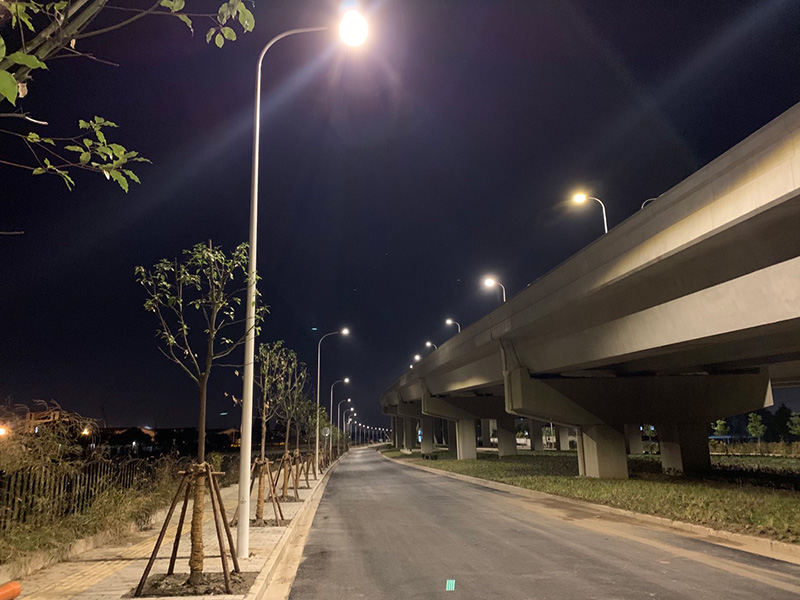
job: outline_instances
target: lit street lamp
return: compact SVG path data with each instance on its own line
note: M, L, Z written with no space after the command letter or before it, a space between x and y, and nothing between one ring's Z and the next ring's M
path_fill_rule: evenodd
M348 376L344 378L336 381L331 385L330 392L330 404L329 419L333 425L333 414L334 392L334 386L338 383L342 383L349 384L350 380ZM329 452L333 453L332 452L332 434L329 438Z
M238 499L239 514L245 516L239 520L237 528L237 553L240 558L248 558L249 552L250 475L253 410L253 399L255 344L256 278L257 248L259 151L261 114L261 75L264 57L268 50L276 43L286 37L297 34L325 31L329 27L323 26L288 30L272 38L263 48L257 61L254 115L254 129L249 242L249 258L245 325L244 378L242 401L242 412ZM365 19L355 11L349 10L344 13L339 26L340 37L344 43L350 46L357 46L365 41L367 33L367 24Z
M321 337L318 343L317 364L316 406L317 413L316 422L315 453L315 469L318 474L319 472L319 420L320 398L321 357L321 345L323 340L327 337L339 334L346 336L350 333L349 329L346 327L340 330L327 333Z
M486 288L500 287L502 291L502 297L504 304L506 301L506 289L502 284L491 277L485 278L483 283Z
M427 346L425 347L431 348L438 349L438 346L430 341L426 341L425 345Z
M601 205L602 209L604 228L605 233L608 233L608 227L606 213L606 208L603 202L599 199L595 197L590 197L582 193L573 195L573 201L576 203L581 204L588 199L597 201Z
M417 362L418 362L422 359L421 355L417 354L414 356L414 360Z
M461 331L461 327L459 323L450 318L447 318L445 322L446 325L456 325L457 327L457 332L460 333Z
M346 402L349 403L351 402L351 398L347 398L347 399L342 401L338 403L337 408L337 417L336 424L338 429L344 434L343 430L341 426L341 417L340 413L341 405ZM339 439L337 442L337 450L339 449L340 445Z

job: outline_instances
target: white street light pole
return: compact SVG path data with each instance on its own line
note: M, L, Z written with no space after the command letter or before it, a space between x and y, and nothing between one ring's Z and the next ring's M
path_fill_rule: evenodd
M238 494L239 520L237 527L237 553L240 558L247 558L249 554L250 469L252 437L254 368L255 350L256 276L258 207L258 189L261 93L261 75L264 57L268 50L281 39L295 34L326 31L328 26L291 29L274 37L264 46L257 61L254 118L253 161L252 168L249 259L245 325L246 329L244 364L244 384L242 398L242 411L239 484ZM365 41L367 34L367 22L356 10L346 10L343 15L339 25L339 31L342 41L349 46L359 46Z
M348 376L344 378L336 381L331 385L330 392L330 403L329 420L331 421L331 425L333 425L333 415L334 393L334 386L338 383L342 383L349 384L350 380ZM332 440L333 436L331 431L331 435L329 437L329 453L333 454L332 453Z
M438 349L438 346L432 342L427 340L425 344L427 348L433 347L435 351L435 349Z
M237 527L237 553L239 558L247 558L249 554L250 475L252 433L255 342L256 280L259 157L261 90L261 73L265 54L275 43L284 38L296 34L323 31L328 27L313 27L288 30L274 37L264 46L257 60L252 175L250 217L250 233L247 295L245 324L246 332L244 362L244 384L242 398L242 413L239 476L238 503L240 517Z
M501 288L502 292L503 303L507 302L506 301L506 290L504 286L498 281L491 277L487 277L484 281L484 286L488 288L496 287L496 286Z
M597 201L601 205L602 209L604 228L605 233L608 233L608 228L606 212L606 208L603 202L599 199L595 197L591 197L582 193L574 194L573 198L574 202L581 204L588 199Z
M346 398L348 399L342 401L338 403L337 408L337 416L336 425L338 430L344 435L341 425L340 413L341 405L346 402L349 403L351 402L351 398ZM337 450L339 449L340 445L341 436L337 436Z
M347 336L349 333L349 329L345 327L341 330L330 332L322 336L318 343L317 368L316 401L316 408L317 412L316 423L315 450L315 468L317 473L319 473L319 435L320 431L319 426L320 394L321 362L321 344L324 339L330 336L340 334Z
M457 332L460 333L461 331L461 327L459 323L450 318L449 318L445 320L446 325L456 325L457 327Z

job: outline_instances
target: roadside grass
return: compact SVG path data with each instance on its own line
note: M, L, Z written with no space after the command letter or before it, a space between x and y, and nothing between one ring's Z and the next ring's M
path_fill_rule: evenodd
M624 480L603 480L578 477L577 456L575 452L540 452L522 451L516 456L499 459L495 453L479 452L477 460L457 461L454 452L440 451L438 461L422 460L419 454L405 455L395 450L383 453L391 458L422 464L429 467L513 485L529 489L729 531L763 536L791 543L800 543L800 487L797 482L800 471L797 459L780 459L773 461L773 457L740 457L728 456L712 457L713 471L704 477L672 476L661 473L659 456L629 456L630 479Z
M132 522L141 527L145 526L153 514L168 504L175 491L177 483L172 476L164 476L159 478L155 485L145 490L127 490L111 487L96 496L91 506L83 513L70 515L47 525L35 525L22 524L5 531L0 538L0 565L23 559L37 552L46 551L63 558L76 540L102 532L113 534L124 531Z

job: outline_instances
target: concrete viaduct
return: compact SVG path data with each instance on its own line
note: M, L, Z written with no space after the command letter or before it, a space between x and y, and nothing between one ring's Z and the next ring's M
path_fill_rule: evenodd
M710 466L706 428L711 421L772 405L772 386L800 383L800 103L668 191L635 214L448 341L398 378L380 397L383 412L392 417L396 445L407 444L421 422L423 451L432 449L434 416L455 426L458 459L476 457L475 419L496 419L499 453L516 453L512 419L522 417L576 428L580 474L593 477L627 477L625 431L638 433L641 422L657 425L664 468L683 472Z

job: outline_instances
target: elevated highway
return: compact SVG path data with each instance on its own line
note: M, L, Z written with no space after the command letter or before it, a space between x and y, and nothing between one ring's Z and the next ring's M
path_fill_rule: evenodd
M708 466L706 431L709 421L772 405L771 386L798 383L800 374L800 105L796 105L644 208L445 343L393 382L380 398L383 411L396 418L395 431L402 430L401 419L423 419L423 437L429 416L455 422L459 458L471 458L475 452L474 419L496 419L501 452L511 452L513 416L577 426L580 472L595 477L626 477L624 425L655 424L659 430L664 468L682 470Z

